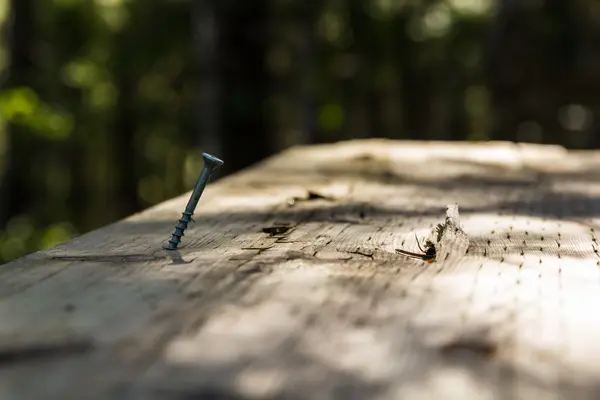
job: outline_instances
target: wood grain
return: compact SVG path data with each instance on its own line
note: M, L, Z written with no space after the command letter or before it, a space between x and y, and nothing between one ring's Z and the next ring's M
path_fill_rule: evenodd
M596 235L600 228L600 152L568 151L560 147L497 143L402 142L373 140L294 148L208 187L178 252L163 250L190 193L54 248L12 262L0 268L0 399L271 399L517 399L599 399L600 393L600 317L600 255ZM396 248L418 251L413 235L423 236L444 219L446 205L458 202L461 222L471 241L467 254L428 264L396 254Z

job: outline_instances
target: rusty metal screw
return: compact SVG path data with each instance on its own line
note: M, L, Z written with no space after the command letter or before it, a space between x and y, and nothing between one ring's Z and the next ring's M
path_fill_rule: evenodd
M206 185L207 185L211 174L225 162L207 153L201 153L204 160L204 167L200 175L184 211L181 218L176 226L168 245L167 250L176 250L187 227L190 221L193 221L192 216Z

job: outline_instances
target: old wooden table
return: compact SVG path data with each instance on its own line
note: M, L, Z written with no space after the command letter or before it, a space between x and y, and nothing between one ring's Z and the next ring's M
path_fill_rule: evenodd
M398 142L374 140L291 149L241 173L209 185L178 253L163 250L188 198L187 194L47 251L37 253L0 267L0 399L260 399L264 398L349 399L600 399L600 267L596 235L600 227L600 152L569 152L561 148L528 145ZM417 250L414 238L443 220L446 203L459 203L462 223L472 242L467 254L430 264L407 258L395 252L396 247Z

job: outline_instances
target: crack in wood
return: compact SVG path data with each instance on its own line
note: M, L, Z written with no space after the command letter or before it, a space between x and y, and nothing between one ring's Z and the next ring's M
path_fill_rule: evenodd
M91 338L65 338L60 340L50 341L45 341L41 339L31 343L4 344L0 344L0 365L12 364L18 362L25 362L66 356L79 355L87 353L95 349L95 344Z
M343 251L349 254L359 255L373 260L374 260L373 252L372 251L357 249L355 250L345 250Z
M119 254L115 255L90 255L68 256L67 255L61 256L54 256L50 259L61 261L98 262L113 263L127 263L142 262L161 261L166 259L168 257L162 256L158 256L138 254Z

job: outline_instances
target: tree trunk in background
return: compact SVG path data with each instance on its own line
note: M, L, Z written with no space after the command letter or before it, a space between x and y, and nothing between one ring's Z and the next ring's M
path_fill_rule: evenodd
M369 17L365 12L364 0L348 0L346 4L348 30L351 32L353 38L344 56L346 60L338 58L340 64L338 68L342 70L337 72L342 95L341 103L344 109L344 124L341 134L343 139L372 137L381 134L378 120L381 100L376 98L377 90L375 86L375 69L380 58L379 44L370 43L372 28ZM352 72L352 67L345 64L358 54L362 55L356 60L358 65ZM350 69L350 71L342 71L345 69Z
M136 158L137 153L134 143L134 137L136 130L135 98L134 93L135 83L125 76L119 76L117 80L119 94L116 106L116 114L114 134L115 135L114 146L115 161L119 167L117 168L118 174L116 191L118 204L118 209L122 217L126 216L138 211L140 206L137 190L137 186L138 180L136 168Z
M516 141L516 129L519 122L514 108L519 105L515 103L515 94L513 90L518 83L514 81L515 75L515 68L519 68L519 55L521 55L519 37L522 25L519 20L520 0L496 0L495 9L495 16L491 25L487 45L484 51L487 82L490 92L493 120L490 126L489 139Z
M589 12L590 8L589 0L572 0L570 4L572 8L572 21L574 25L573 30L575 36L574 40L578 43L578 51L575 57L574 75L574 84L571 90L571 95L574 99L574 103L583 105L587 112L580 130L574 132L571 136L571 141L578 148L600 148L600 99L598 95L600 91L600 77L598 73L598 66L600 62L600 55L597 50L600 39L600 25L595 14Z
M317 18L323 5L305 2L301 4L305 7L300 14L300 27L301 31L300 40L298 51L300 61L298 70L299 74L298 80L299 92L298 97L302 116L300 143L305 144L315 143L317 141L318 119L317 115L318 111L315 96L317 91L314 90L316 77L316 42L314 33L314 29Z
M559 122L558 113L561 103L573 101L569 93L574 83L576 58L580 50L580 41L576 39L576 23L574 19L574 10L570 2L558 0L548 0L537 5L513 0L503 0L500 4L492 30L492 34L487 56L488 77L497 119L493 128L492 138L495 139L569 144L568 134ZM538 132L533 134L527 130Z
M31 158L31 148L28 142L29 138L25 128L10 124L7 127L7 143L3 178L0 189L2 204L0 211L0 226L4 226L10 217L26 212L29 208L32 194L28 177L29 171L35 163ZM30 85L33 74L34 65L33 60L34 17L33 5L31 0L11 0L9 5L10 9L10 14L7 26L8 32L8 43L9 59L7 87L14 87Z
M219 116L221 127L221 136L224 144L223 157L225 163L223 172L233 172L260 160L273 153L273 141L271 137L270 128L266 122L265 105L268 94L268 75L265 66L265 56L268 38L266 37L268 0L257 0L251 1L239 0L222 4L218 10L217 25L219 27L217 51L221 92Z
M117 174L115 181L115 188L117 207L121 218L138 211L140 206L137 190L138 186L137 161L138 150L135 146L134 140L137 128L136 89L140 78L133 64L136 60L127 51L133 51L136 38L136 29L130 25L115 36L115 48L120 50L113 71L118 92L118 96L115 108L115 114L113 134L114 156ZM149 18L153 16L153 12L148 12Z
M312 2L295 2L289 3L270 3L268 21L267 63L270 99L268 105L267 123L270 124L277 151L296 144L312 143L316 140L318 127L318 111L315 86L317 78L315 21L322 10L323 5Z
M224 145L219 134L220 130L220 121L217 117L219 108L219 82L216 47L217 43L216 9L214 0L196 0L192 6L194 49L196 63L195 74L198 78L197 82L198 88L198 97L196 111L196 143L203 151L220 156Z

